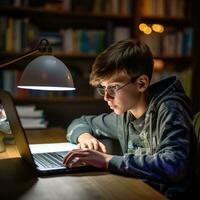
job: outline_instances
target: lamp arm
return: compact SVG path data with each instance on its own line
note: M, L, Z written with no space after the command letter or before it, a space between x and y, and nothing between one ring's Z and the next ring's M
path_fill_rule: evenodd
M36 50L31 51L24 54L19 57L13 59L5 63L1 64L0 63L0 68L2 68L14 63L15 63L21 60L34 54L40 52L37 48Z
M0 64L0 68L1 68L5 67L9 65L17 62L24 59L25 58L30 56L39 52L50 52L52 51L50 43L47 41L49 40L43 39L39 42L39 46L38 44L37 48L22 55L7 62L2 64Z

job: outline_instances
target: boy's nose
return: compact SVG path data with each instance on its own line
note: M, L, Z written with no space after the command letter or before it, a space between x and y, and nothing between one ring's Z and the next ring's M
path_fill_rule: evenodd
M106 101L110 101L108 100L115 98L111 96L110 96L108 92L106 91L105 90L104 99Z

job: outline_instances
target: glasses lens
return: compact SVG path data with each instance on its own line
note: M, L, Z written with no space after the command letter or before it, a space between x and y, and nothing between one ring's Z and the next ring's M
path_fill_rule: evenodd
M107 92L109 96L114 97L115 95L115 89L113 88L107 88Z
M105 96L105 90L107 92L109 96L114 97L115 95L115 89L113 88L108 88L106 89L102 87L97 87L97 91L101 96Z
M96 88L98 93L102 96L106 95L105 94L105 89L101 87L98 87Z

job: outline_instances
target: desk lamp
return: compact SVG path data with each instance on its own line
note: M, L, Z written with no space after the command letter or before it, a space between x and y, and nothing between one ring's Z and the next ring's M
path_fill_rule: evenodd
M37 57L30 62L25 69L20 79L19 83L18 88L27 89L43 90L60 91L71 90L75 90L72 77L70 72L64 63L60 60L54 56L50 55L51 51L51 46L48 41L49 40L43 39L39 42L39 45L33 50L29 52L25 53L25 54L3 64L0 64L0 68L2 68L19 61L32 55L40 52L46 54Z

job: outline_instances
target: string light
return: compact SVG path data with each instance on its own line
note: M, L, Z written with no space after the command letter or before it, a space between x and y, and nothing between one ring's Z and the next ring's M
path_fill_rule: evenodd
M139 25L139 30L143 32L147 29L148 26L146 25L148 24L142 23L140 24Z
M141 23L139 26L139 30L143 32L143 33L148 35L152 33L152 31L151 27L144 23Z
M159 24L152 24L152 30L156 32L161 33L164 31L164 26Z
M152 25L151 27L145 23L141 23L140 25L139 23L139 30L145 34L149 35L150 33L151 35L152 31L159 33L163 33L164 31L164 26L160 24L152 24Z

